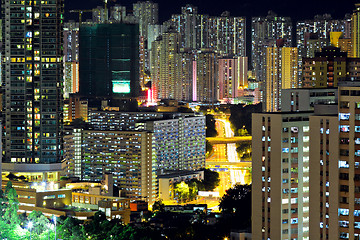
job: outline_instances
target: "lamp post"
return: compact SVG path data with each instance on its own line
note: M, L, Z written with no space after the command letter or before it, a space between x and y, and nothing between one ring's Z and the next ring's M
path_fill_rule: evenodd
M33 224L31 221L28 223L28 229L30 229L30 240L31 240L31 236Z
M56 229L57 231L56 227L57 221L57 219L55 215L54 215L53 219L54 217L55 229L55 240L57 239L56 235L57 235Z

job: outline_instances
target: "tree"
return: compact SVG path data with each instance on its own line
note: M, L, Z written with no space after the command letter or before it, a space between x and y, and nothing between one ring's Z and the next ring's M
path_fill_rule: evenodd
M206 153L211 153L209 152L213 151L213 146L207 139L206 142Z
M214 116L210 114L206 114L205 117L206 115L206 137L216 137L218 134L216 130L215 123L216 122Z
M239 155L240 158L251 158L252 149L252 145L251 142L240 142L242 143L237 143L236 146L237 146L236 150Z
M178 108L178 112L183 113L193 113L192 109L185 106L181 106L179 107Z
M18 178L15 174L11 173L10 173L6 176L9 180L13 181L11 180L16 180Z
M70 217L66 217L68 218L60 218L58 228L57 228L59 236L61 236L63 240L64 239L71 240L81 240L85 239L85 232L84 230L83 221Z
M81 129L87 128L87 124L82 117L81 118L77 118L73 120L71 124L73 124L71 125L75 127L73 128L83 128Z
M251 223L251 185L241 185L237 184L232 188L228 189L221 199L219 206L220 210L224 213L234 214L237 220L242 227L249 227Z
M42 212L38 211L33 211L29 214L28 218L28 222L32 222L33 224L32 232L38 235L42 234L44 232L49 228L50 222L48 218L44 216Z
M157 213L158 212L164 212L165 210L165 206L161 199L159 200L154 202L153 206L152 207L153 212Z
M18 207L19 202L17 198L17 194L15 189L12 187L12 183L13 182L9 181L6 186L5 193L5 201L7 201L7 204L5 212L3 216L3 218L4 222L10 224L10 226L14 226L19 224L20 223L19 218L17 213L19 206Z
M189 186L184 182L179 182L181 183L176 183L174 187L174 191L175 195L179 202L186 202L189 198L189 192L190 194Z
M193 180L189 180L191 181L187 182L189 189L189 193L188 200L192 201L192 200L196 199L198 192L198 186L197 181Z
M261 104L251 105L243 105L245 104L232 105L230 108L231 115L229 119L229 120L234 128L236 129L235 133L239 133L239 130L245 128L251 136L252 128L252 113L261 113L262 111L262 104L260 103Z
M201 181L202 185L199 189L200 190L208 191L212 191L220 184L220 180L219 173L215 172L216 171L212 171L209 169L203 169L204 173L204 180Z

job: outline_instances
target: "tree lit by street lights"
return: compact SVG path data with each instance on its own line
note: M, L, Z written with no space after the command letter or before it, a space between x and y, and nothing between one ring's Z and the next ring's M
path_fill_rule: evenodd
M34 224L30 221L27 226L27 227L30 231L30 240L31 240L31 232L33 225Z

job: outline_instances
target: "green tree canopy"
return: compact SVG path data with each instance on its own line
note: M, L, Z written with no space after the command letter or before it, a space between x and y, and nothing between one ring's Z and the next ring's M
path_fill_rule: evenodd
M165 206L162 200L161 199L159 200L154 202L153 206L152 207L153 212L157 213L158 212L164 212L165 210Z
M6 206L5 211L3 216L3 221L11 226L17 225L20 223L19 218L17 213L19 206L18 207L19 202L17 198L17 194L15 189L13 188L12 183L10 180L7 184L5 191L4 199L6 203Z
M238 104L236 105L232 105L230 108L231 115L229 119L229 120L234 128L236 129L235 133L239 133L239 130L244 128L245 125L245 128L251 136L252 128L252 113L261 113L262 111L262 104L250 105Z
M201 181L202 185L202 187L199 187L199 190L209 191L213 191L220 183L220 179L219 174L218 172L212 171L209 169L203 169L204 173L204 180Z
M206 116L206 137L216 137L218 134L216 130L215 123L216 121L213 115L209 114L204 115Z
M228 189L221 199L219 206L220 210L224 213L228 213L235 214L240 225L244 226L249 227L251 223L251 185L241 185L237 184L232 188Z
M29 214L28 218L28 222L32 222L33 225L32 232L39 235L46 231L49 227L50 223L49 219L43 215L43 213L39 211L33 211Z

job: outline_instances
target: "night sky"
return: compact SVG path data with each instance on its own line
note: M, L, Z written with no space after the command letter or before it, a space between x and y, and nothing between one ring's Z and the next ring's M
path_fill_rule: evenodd
M261 16L266 15L268 10L272 10L280 16L291 16L295 21L303 19L312 19L314 15L319 14L330 13L335 18L343 18L346 13L351 13L354 8L355 2L360 2L355 0L300 0L298 1L290 0L215 0L162 0L152 1L159 3L159 13L161 22L169 19L172 14L180 13L180 9L188 3L190 3L198 7L199 13L207 14L215 16L219 16L224 11L230 11L232 16L244 16L248 17L255 16ZM66 18L77 19L77 14L68 14L68 10L73 9L89 9L103 4L103 0L65 0ZM128 6L128 9L132 9L132 3L137 2L137 0L128 0L126 1L116 0L117 4ZM84 19L89 18L85 15ZM114 2L114 0L109 0L110 2Z

